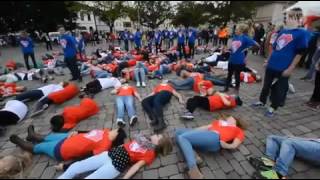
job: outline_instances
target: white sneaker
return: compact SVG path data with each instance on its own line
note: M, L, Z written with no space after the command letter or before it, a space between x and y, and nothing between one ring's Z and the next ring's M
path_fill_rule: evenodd
M134 125L138 120L137 116L133 116L130 120L130 124L129 122L130 126L134 126Z
M122 120L124 119L117 119L117 124L119 127L123 127L127 124Z
M293 95L296 91L294 87L293 84L290 83L289 86L289 90Z
M146 87L146 83L144 82L142 82L142 87Z
M141 87L141 85L138 81L136 85L137 87Z

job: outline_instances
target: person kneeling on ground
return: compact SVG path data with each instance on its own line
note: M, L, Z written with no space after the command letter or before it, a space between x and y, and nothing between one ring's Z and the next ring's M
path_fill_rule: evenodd
M151 165L155 159L157 155L161 155L165 156L169 154L172 150L172 144L169 137L165 135L154 135L150 137L151 138L142 135L138 135L130 142L129 142L105 152L82 161L77 162L71 165L58 179L71 179L75 177L80 174L87 172L93 172L85 179L112 179L116 178L128 168L131 167L128 171L123 178L128 179L130 178L142 168L146 165Z
M308 161L316 165L320 165L320 139L312 138L306 139L308 138L290 137L285 137L272 135L268 137L266 143L266 154L265 152L266 157L255 158L253 157L249 159L250 163L258 170L255 174L258 178L263 179L286 179L288 175L289 169L295 157L297 157Z
M193 114L196 109L199 108L212 112L219 110L225 109L229 109L233 108L237 106L241 106L243 102L242 101L239 96L233 95L228 95L223 93L217 92L213 92L211 96L207 97L195 96L192 98L188 99L186 108L188 112L185 113L181 118L189 120L193 120L194 119L194 115Z
M117 123L119 127L122 127L126 125L124 118L125 109L127 109L130 120L129 124L132 126L138 121L138 118L137 118L135 109L134 104L134 97L135 97L141 102L142 100L139 94L135 88L131 86L130 87L127 83L123 85L119 88L115 90L117 91L115 92L117 96L116 100L117 114Z
M52 133L48 135L42 135L35 132L34 127L32 125L28 127L28 135L25 141L16 135L12 135L10 138L10 141L25 150L36 155L39 154L44 154L56 160L61 161L75 161L82 160L109 150L113 147L117 147L123 144L127 136L124 130L120 129L116 129L112 130L108 129L103 129L101 130L97 129L89 131L76 131L69 133ZM72 163L61 163L55 167L60 170L65 169Z
M193 148L210 152L217 152L221 149L237 149L241 145L245 138L244 129L244 125L241 120L231 116L228 117L222 117L217 120L213 120L212 124L194 129L177 129L176 134L176 141L182 152L187 163L189 170L188 174L191 179L203 179L204 177L200 171L197 166L197 158L199 163L201 163L201 159L195 152Z
M166 128L167 126L165 123L163 115L163 110L164 106L170 102L172 95L176 96L178 98L180 103L182 104L184 103L182 97L172 86L167 83L167 81L163 81L163 82L155 87L153 92L147 97L142 101L142 106L144 110L148 115L148 116L151 121L151 125L155 126L154 128L155 132L158 132Z
M85 98L81 101L79 106L71 106L64 108L63 112L61 115L57 115L51 118L51 124L53 133L54 132L61 132L68 131L76 126L79 122L88 118L98 113L99 112L99 108L97 103L93 100L88 98Z
M79 92L79 88L74 84L68 84L64 89L51 93L46 97L42 98L36 105L35 109L31 117L33 117L41 113L49 107L49 105L54 104L61 104L71 99L76 96Z

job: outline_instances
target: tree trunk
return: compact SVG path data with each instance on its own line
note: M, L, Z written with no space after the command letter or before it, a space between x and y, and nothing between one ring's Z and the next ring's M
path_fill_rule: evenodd
M110 33L113 33L114 22L110 22L112 23L109 23L109 27Z

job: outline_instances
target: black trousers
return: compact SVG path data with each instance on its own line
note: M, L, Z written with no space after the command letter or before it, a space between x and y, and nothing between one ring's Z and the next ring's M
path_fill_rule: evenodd
M268 96L269 96L271 89L271 99L270 97L271 103L271 107L275 109L278 109L278 107L283 106L286 98L289 87L289 78L287 77L283 77L281 71L276 71L269 69L267 69L265 74L264 83L260 97L260 101L265 104L266 104ZM277 81L274 80L278 79L277 80Z
M128 67L129 67L129 66L128 62L121 62L118 67L116 71L117 73L117 77L122 77L122 70Z
M190 51L189 57L193 57L192 58L194 57L195 49L195 44L193 43L188 43L188 44Z
M76 57L71 57L73 58L65 58L64 60L66 64L66 65L69 69L70 70L72 75L72 79L76 80L79 79L80 79L81 75L80 77L80 72L77 62Z
M227 90L230 85L232 80L233 75L235 76L236 84L235 88L238 90L240 87L240 76L241 72L245 69L245 65L239 64L233 64L229 63L228 66L228 74L226 86L226 88Z
M16 114L9 111L0 111L0 125L3 126L11 125L15 124L20 120L19 116L16 115Z
M23 102L37 100L43 97L44 95L42 91L40 90L30 90L32 91L25 92L16 96L16 100L21 101L25 101Z
M188 111L192 113L198 108L204 109L205 110L210 111L210 103L208 98L207 97L195 96L194 97L187 100L187 107L186 107Z
M46 47L48 51L51 50L52 50L52 48L51 41L46 41Z
M151 96L147 98L142 101L142 107L149 117L149 119L160 118L158 119L163 119L163 110L164 106L170 102L172 95L173 94L167 91L162 91L152 96Z
M183 44L178 44L177 51L178 49L180 59L182 59L182 54L184 57L185 58L186 58L186 54L184 46L186 45ZM181 53L183 52L183 54ZM182 49L182 52L181 51Z
M31 69L29 63L29 56L30 56L34 65L34 68L38 68L37 64L36 63L34 53L28 53L24 54L24 56L25 64L28 70L30 70Z
M311 98L311 101L316 102L320 102L320 71L317 71L315 82L315 86L313 94Z

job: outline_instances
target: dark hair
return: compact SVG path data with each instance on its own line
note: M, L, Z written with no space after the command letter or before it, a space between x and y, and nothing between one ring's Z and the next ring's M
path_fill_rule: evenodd
M69 82L65 82L64 80L63 84L63 88L67 87L69 84Z
M118 129L118 134L116 138L112 143L112 148L120 146L124 144L124 141L127 137L127 135L125 131L121 128Z
M52 131L55 132L60 132L63 127L64 123L64 117L61 115L55 115L57 116L53 116L50 121L52 127Z

